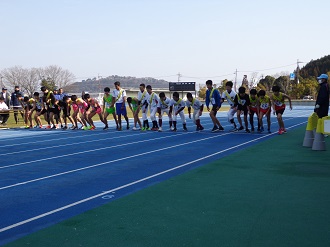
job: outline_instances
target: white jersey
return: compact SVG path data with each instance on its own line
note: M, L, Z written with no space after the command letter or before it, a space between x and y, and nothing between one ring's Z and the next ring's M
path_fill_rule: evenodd
M138 94L137 99L139 100L137 101L143 102L147 96L148 94L146 90L143 92L139 91Z
M183 107L184 108L186 104L185 105L185 101L183 101L180 97L178 101L176 101L173 99L171 99L171 107L172 105L174 109L177 110Z
M230 106L234 106L234 101L236 94L237 93L232 90L229 94L227 90L225 90L222 94L221 98L224 99L226 99L228 103Z
M158 107L157 106L159 101L159 97L158 94L157 94L153 92L151 94L147 93L147 97L146 98L148 105L152 108Z
M171 99L169 98L165 98L165 99L163 102L160 98L157 106L158 107L162 109L168 109L171 105Z
M125 90L121 88L120 90L114 89L112 93L113 98L114 96L115 102L116 103L123 103L124 99L125 96L126 98L126 92Z
M202 106L201 102L197 99L194 98L192 102L191 103L188 99L186 102L186 106L189 107L193 108L195 110L200 110L201 106Z

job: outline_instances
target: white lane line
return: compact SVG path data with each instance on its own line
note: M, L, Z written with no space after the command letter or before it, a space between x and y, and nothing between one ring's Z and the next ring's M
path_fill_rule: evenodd
M189 133L179 133L181 134L177 134L174 136L173 135L169 136L158 137L146 140L145 139L140 141L135 141L128 143L120 144L112 146L102 147L104 148L92 149L87 149L89 150L79 152L62 155L56 156L35 160L33 160L16 164L1 166L0 169L8 168L13 167L20 166L25 164L29 164L37 162L55 159L59 159L60 158L65 157L87 153L96 152L102 150L125 146L134 144L148 141L152 141L160 139L169 138L177 136L187 134Z
M100 197L105 195L109 193L115 192L120 190L131 186L159 176L181 168L200 161L228 151L250 143L264 138L274 134L269 134L237 145L217 152L192 161L187 163L182 164L164 171L160 172L138 180L132 182L115 188L95 195L75 202L53 210L47 212L25 220L16 223L0 229L0 233L11 229L28 223L53 214L75 206L86 202ZM287 129L291 128L307 123L303 122L292 126Z
M17 146L33 144L39 143L48 142L54 141L54 139L45 139L38 141L34 140L30 142L27 142L23 143L19 142L15 144L2 145L1 147L8 147ZM69 139L78 138L86 137L86 135L76 135L74 136L58 138L55 140L65 140ZM104 135L108 132L104 132L102 133L92 134L93 136ZM47 136L39 135L38 138L47 138ZM26 138L24 137L23 137L19 139ZM71 131L74 132L76 133L76 131ZM85 132L83 133L87 133L87 132ZM36 138L35 135L34 138ZM65 132L64 130L63 132ZM8 143L8 140L7 141Z
M116 162L133 158L145 155L152 153L159 152L164 150L171 149L177 147L187 145L191 145L189 144L207 140L208 140L222 136L232 134L230 133L224 133L226 134L218 135L213 137L209 137L188 142L179 144L172 146L154 150L142 153L113 160L89 166L63 172L52 175L47 176L35 179L22 182L2 187L0 187L0 190L4 190L10 188L19 186L39 181L55 177L80 171L97 167ZM141 140L143 141L138 141L140 142L144 142L146 140ZM154 138L157 139L163 139L161 138ZM135 142L131 144L139 143Z
M73 143L65 144L61 144L52 146L48 146L40 148L24 150L23 151L19 151L8 153L6 153L0 154L0 156L4 156L21 153L29 152L33 152L42 150L46 149L55 148L68 146L77 145L77 143L75 142ZM117 137L112 137L99 139L95 139L88 141L83 141L84 144L87 143L99 141L110 140L121 138L124 136L115 136ZM133 133L135 134L131 134L128 136L142 135L139 133ZM60 139L56 139L55 141L59 140ZM66 138L64 139L68 139L70 138ZM1 170L1 166L0 168Z
M65 155L58 156L54 156L47 158L31 161L29 161L21 163L11 165L1 166L0 169L8 168L13 167L19 166L30 163L42 161L54 159L62 157L72 156L75 155L85 153L102 150L115 147L119 147L141 142L142 141L137 141L139 142L134 142L113 146L102 148L97 149L95 150L91 150L73 153ZM165 137L159 137L159 139L171 137L173 136L167 136ZM290 120L295 118L289 118L285 120L284 121ZM149 139L145 141L151 141L156 139L154 138L155 139ZM67 144L66 145L62 145L60 146L74 145L72 144ZM40 148L43 149L47 149L52 147L47 147L45 148ZM188 132L189 134L193 133L197 133L195 132ZM7 152L6 154L0 154L0 156L8 154ZM118 137L112 137L115 138L121 138L122 136ZM18 151L21 152L28 152L26 151ZM131 134L129 135L125 135L128 136L132 136ZM12 152L15 153L19 153L17 152ZM33 150L29 150L27 151L31 151ZM9 153L9 154L13 154L11 153Z
M53 146L49 146L35 149L30 149L26 150L0 154L0 156L5 156L9 155L22 153L29 152L38 151L50 148L57 147L59 146L57 145ZM39 142L37 141L33 141L33 142L24 143L9 145L4 145L1 147L5 147L9 146L10 147L18 145L24 145L37 143ZM65 139L65 140L79 137L85 137L85 135L81 136L77 136L61 138L56 139L56 141L60 140ZM101 139L97 139L97 141L104 140L112 139L117 138L121 138L124 136L120 136L116 137L106 138ZM72 143L68 144L61 144L61 147L68 146L76 145L75 143ZM48 139L48 140L38 141L40 142L42 142L46 141L49 142L54 140ZM290 118L284 120L284 121L294 119L296 119L292 117ZM136 134L131 134L129 135L125 135L125 137L128 136L132 136ZM87 143L92 142L94 141L84 141L84 143ZM204 126L212 125L212 123L208 124L204 124ZM233 125L223 125L223 127L231 126ZM277 121L272 122L272 124L278 123L277 122ZM108 132L105 132L100 135L106 134ZM94 135L98 135L100 134L96 134ZM67 133L69 132L64 132ZM0 168L1 170L1 166Z

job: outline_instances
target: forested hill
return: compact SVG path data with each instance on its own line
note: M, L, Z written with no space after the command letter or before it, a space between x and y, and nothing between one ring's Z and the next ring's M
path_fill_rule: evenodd
M87 91L93 93L99 92L103 92L104 87L108 87L113 88L116 81L120 81L122 87L127 89L132 88L139 88L140 83L144 83L146 85L150 85L154 88L168 88L170 83L164 80L159 80L152 78L146 78L126 77L114 75L105 78L101 78L98 80L97 78L93 78L76 82L65 87L64 90L67 92L77 93L78 92Z
M300 71L300 75L304 78L312 77L316 77L320 75L321 74L326 73L330 71L330 54L319 59L310 61L310 62L305 65Z

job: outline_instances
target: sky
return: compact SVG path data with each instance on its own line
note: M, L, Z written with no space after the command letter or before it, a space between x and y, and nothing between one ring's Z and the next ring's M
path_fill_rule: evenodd
M274 1L256 0L245 1L241 0L188 0L119 0L0 0L0 70L16 66L27 68L57 65L72 72L78 81L94 77L106 77L112 75L144 77L152 77L169 81L177 81L180 72L180 81L195 81L198 85L210 79L217 83L225 79L234 80L236 68L238 82L246 74L249 78L254 70L259 76L272 75L282 72L293 72L299 59L301 67L308 62L330 54L330 35L328 24L329 0L278 0Z

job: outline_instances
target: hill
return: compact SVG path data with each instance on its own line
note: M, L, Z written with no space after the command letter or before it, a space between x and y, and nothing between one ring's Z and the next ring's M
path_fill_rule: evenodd
M330 55L328 55L316 60L312 60L303 67L300 71L300 75L304 78L314 77L314 78L320 75L321 74L325 73L325 74L330 71Z
M76 82L65 87L64 90L69 93L75 93L85 91L87 91L91 93L95 93L102 92L105 87L114 88L114 82L119 81L121 82L121 86L126 89L131 88L139 88L140 83L144 83L146 85L150 85L155 88L168 88L169 82L164 80L160 80L148 77L146 78L127 77L123 76L112 75L105 78L98 79L94 78L80 81L81 82Z

